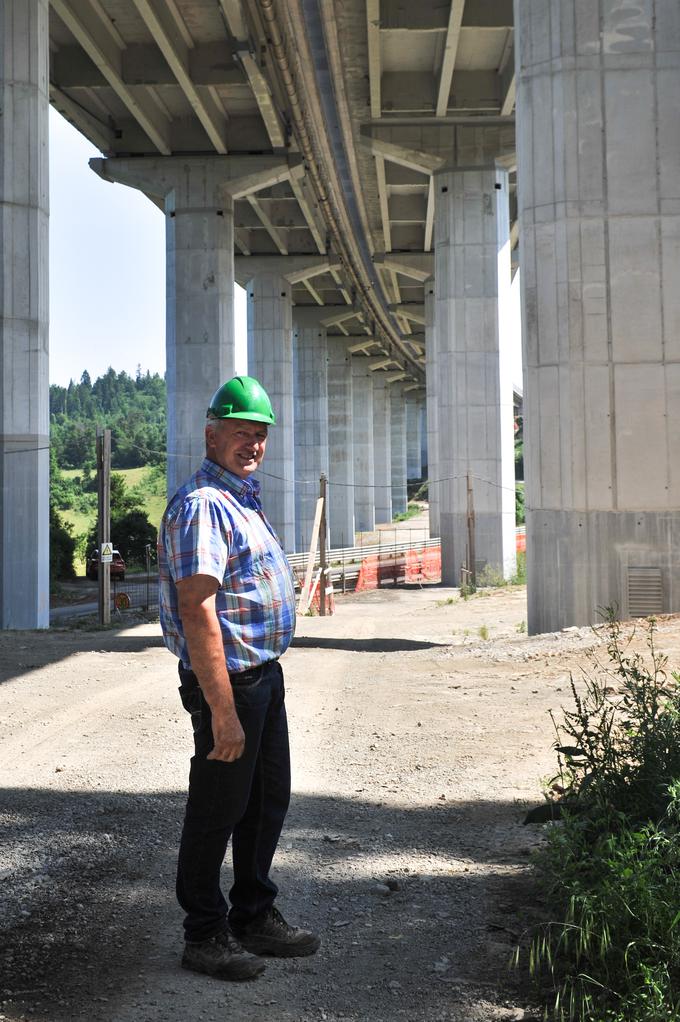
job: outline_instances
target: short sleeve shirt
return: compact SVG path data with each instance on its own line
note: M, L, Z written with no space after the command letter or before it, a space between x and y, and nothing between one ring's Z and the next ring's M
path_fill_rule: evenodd
M231 673L246 670L281 656L291 642L295 624L295 598L292 572L277 536L263 513L259 497L259 483L252 479L241 479L206 458L197 472L177 492L168 505L161 524L158 546L160 597L160 615L165 644L189 668L191 664L178 607L176 582L197 574L208 575L217 579L216 610L221 629L227 667Z

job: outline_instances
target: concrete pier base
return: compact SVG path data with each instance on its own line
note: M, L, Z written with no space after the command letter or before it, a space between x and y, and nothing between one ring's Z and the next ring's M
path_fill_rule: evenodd
M48 173L49 52L48 37L48 0L0 0L0 249L1 272L0 297L0 629L41 629L49 626L49 494L48 241L49 194Z

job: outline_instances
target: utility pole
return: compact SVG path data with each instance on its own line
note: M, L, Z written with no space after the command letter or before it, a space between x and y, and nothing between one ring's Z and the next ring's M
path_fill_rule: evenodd
M319 555L320 565L319 588L320 616L326 616L326 574L327 568L326 545L326 499L327 477L323 472L320 477L320 488L321 516L319 530Z
M110 481L111 459L111 430L98 427L96 441L96 455L98 490L98 586L99 624L110 625L111 615L110 568L112 556L105 553L105 547L110 544Z

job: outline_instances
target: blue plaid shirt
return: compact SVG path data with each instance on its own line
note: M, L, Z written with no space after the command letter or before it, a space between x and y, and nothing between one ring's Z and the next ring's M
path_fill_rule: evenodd
M292 573L277 536L263 514L259 497L260 484L256 480L240 478L206 458L199 469L170 501L162 519L158 544L160 596L160 618L166 646L189 668L190 660L178 607L176 582L197 574L205 574L217 578L216 610L221 628L227 666L230 672L244 671L281 656L291 642L295 624L295 599Z

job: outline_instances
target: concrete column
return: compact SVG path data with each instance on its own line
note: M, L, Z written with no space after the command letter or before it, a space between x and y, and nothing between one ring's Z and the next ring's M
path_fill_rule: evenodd
M405 513L407 509L407 460L406 437L406 405L402 387L398 384L393 384L390 391L390 428L392 516Z
M136 188L163 201L166 219L166 371L168 411L168 490L170 495L190 476L205 456L204 430L206 409L214 391L235 373L233 286L233 202L228 191L229 164L222 158L207 159L164 157L160 158L91 160L90 165L103 178Z
M296 544L293 385L292 315L291 286L284 276L264 272L255 276L248 284L248 358L249 374L257 378L270 396L278 424L270 430L265 461L260 473L263 503L266 513L286 551L293 552Z
M353 416L354 496L355 526L356 532L373 531L375 527L374 465L373 417L373 393L372 374L368 366L369 358L357 356L352 359Z
M0 507L1 538L0 561L0 627L4 629L46 628L49 622L49 430L48 321L48 228L49 206L48 167L48 0L0 0L0 261L3 275L0 279Z
M178 175L176 185L166 198L166 375L168 410L168 451L176 456L168 458L168 486L171 493L188 478L203 459L205 448L204 434L205 414L212 393L234 374L233 243L233 203L217 182L197 166L185 175Z
M428 451L427 422L427 409L424 395L419 402L419 413L420 425L419 429L420 433L420 456L421 472L420 479L426 479L426 471Z
M352 415L352 402L353 382L351 368L351 358L344 340L328 336L328 365L329 513L330 532L333 548L354 546L354 469Z
M572 1L548 10L545 4L515 4L518 53L518 167L523 322L529 631L538 632L596 621L598 606L617 606L619 615L680 611L680 288L680 8L676 0L634 4Z
M434 281L427 281L424 290L425 294L426 378L426 423L427 455L426 460L428 485L429 529L430 537L438 537L440 533L440 489L439 456L438 401L439 382L437 373L438 363L436 356L437 331L435 327L435 304Z
M502 452L505 434L513 435L512 403L502 402L501 391L513 385L511 379L500 382L498 315L498 273L499 225L508 223L501 209L508 203L507 173L487 165L475 169L445 170L435 176L435 288L437 337L434 369L437 375L440 496L440 530L442 541L442 581L448 585L458 584L461 563L465 562L468 543L467 506L468 477L472 487L475 516L475 549L477 570L487 567L508 576L514 571L514 535L511 540L506 526L514 514L514 488L503 488Z
M309 549L319 489L320 473L329 474L328 417L328 359L326 330L319 320L320 312L297 308L294 311L294 325L293 338L295 378L294 415L295 449L296 539L296 548L303 551Z
M412 480L420 480L422 476L422 438L421 434L422 416L422 399L416 394L410 393L406 394L406 434L407 456L407 479Z
M392 487L391 483L392 467L391 444L391 408L390 385L385 379L386 374L377 369L373 374L373 416L374 450L375 504L375 518L376 524L388 523L392 521Z

